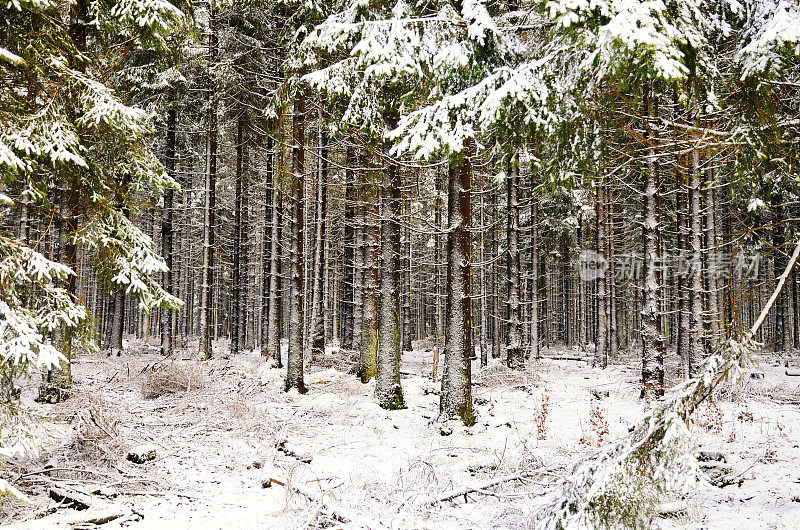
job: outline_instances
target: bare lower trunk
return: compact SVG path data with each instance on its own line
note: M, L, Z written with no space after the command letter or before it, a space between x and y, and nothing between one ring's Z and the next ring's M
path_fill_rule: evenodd
M163 288L170 293L175 293L175 284L173 270L173 208L174 190L169 188L164 191L164 202L161 225L162 241L162 252L167 268L163 278ZM166 154L165 167L167 173L171 178L175 178L175 144L177 113L175 107L168 110L167 123ZM161 328L161 354L165 356L171 355L173 351L173 341L177 314L174 310L162 309Z
M273 171L273 191L271 221L270 266L269 308L267 338L267 349L266 356L272 357L277 367L282 367L282 360L280 342L282 330L282 270L281 257L283 253L281 245L282 206L281 193L277 183L277 174Z
M125 320L126 296L124 289L119 289L115 295L113 307L113 317L111 329L110 354L114 353L118 355L123 351L123 333Z
M772 233L772 243L775 248L773 262L775 278L779 277L786 264L785 251L785 232L784 228L785 216L781 192L775 189L772 201L774 213L774 223ZM787 293L781 293L778 297L775 304L775 333L773 341L773 350L776 354L788 351L789 347L789 338L787 322Z
M535 190L532 195L531 226L531 242L532 246L531 257L531 272L532 276L531 303L531 357L538 360L540 356L539 315L539 270L540 266L539 249L539 203Z
M700 197L701 175L699 150L695 148L692 152L692 162L689 193L689 213L690 233L689 242L690 258L688 283L690 290L690 306L687 343L688 372L691 378L696 375L703 357L704 350L703 343L703 300L704 296L702 270L702 220L700 204Z
M209 359L213 356L212 343L213 338L212 321L213 288L214 276L214 241L216 206L217 138L218 129L217 118L217 99L215 83L213 79L209 82L209 101L206 162L203 252L200 327L201 338L200 343L201 359ZM217 61L217 51L216 15L212 7L209 22L210 26L209 31L208 60L210 69Z
M327 144L322 146L321 153L320 181L317 192L317 211L314 262L314 278L312 312L311 343L311 353L312 357L323 354L325 349L325 322L324 299L323 295L325 275L326 215L327 202L328 156Z
M287 362L287 375L285 385L286 392L295 387L300 393L305 393L303 370L303 353L304 343L303 336L304 258L303 240L304 234L304 197L305 101L304 96L298 94L295 99L293 121L293 152L292 232L290 257L291 267L291 300L289 330L289 344Z
M242 198L244 143L245 116L241 113L237 121L236 167L235 182L233 242L232 286L232 303L230 351L232 355L238 354L241 346L240 341L242 333L242 278L241 269L242 261L241 257L242 243L242 215L243 203Z
M378 344L378 290L380 237L379 212L379 190L373 181L374 177L370 176L370 184L368 188L373 209L371 213L364 217L366 225L364 229L364 259L362 305L362 323L360 345L361 357L366 359L367 364L376 368ZM376 375L374 369L369 375L369 377Z
M658 240L659 223L657 210L658 198L658 166L656 155L657 134L651 128L652 124L648 121L647 129L650 142L649 154L644 172L644 216L642 229L643 243L643 266L644 284L642 292L643 299L641 315L642 367L642 397L652 399L663 395L663 338L661 332L661 314L659 306L660 289L656 267L660 260ZM652 99L648 99L648 117L656 118L658 112Z
M597 335L595 353L593 360L593 367L606 368L608 361L608 329L609 325L607 291L608 275L605 273L597 279L597 296L598 314ZM606 210L604 182L601 180L597 189L596 208L597 231L596 232L598 252L602 253L605 247L606 231Z
M353 302L353 312L352 345L359 353L358 375L361 381L365 383L375 376L376 364L376 359L367 348L362 347L364 336L363 330L364 322L364 310L367 285L365 266L368 251L365 247L365 236L366 232L364 210L363 203L355 206L354 223L354 258L353 285L354 289Z
M471 221L471 205L470 198L472 173L469 144L465 144L463 159L457 164L452 163L448 190L447 284L446 310L447 320L447 331L440 401L440 414L446 418L458 418L466 425L473 425L475 421L472 407L471 384L471 358L473 354L471 324L471 256L472 250L470 229Z
M518 370L524 369L524 353L522 349L522 329L520 317L521 286L520 277L520 260L519 237L520 222L519 205L519 169L513 162L509 164L507 179L507 206L508 212L506 237L507 241L507 302L509 314L508 319L508 338L506 362L509 367Z
M393 410L405 408L400 380L401 328L400 286L399 258L401 251L401 240L399 220L401 215L401 180L399 168L390 158L390 142L386 141L383 146L384 156L384 170L381 200L382 205L380 250L381 254L381 288L379 344L377 354L376 388L375 393L379 405L383 408ZM388 123L390 130L397 126Z

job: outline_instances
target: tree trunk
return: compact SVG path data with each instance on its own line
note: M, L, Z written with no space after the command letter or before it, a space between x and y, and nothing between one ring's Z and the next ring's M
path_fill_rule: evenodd
M353 277L353 314L352 345L359 353L359 363L357 373L361 381L365 383L375 376L376 366L376 359L367 348L363 347L364 333L363 329L364 323L364 313L367 284L367 275L365 263L369 253L365 247L365 235L367 230L365 226L365 208L359 197L359 203L355 205L354 224L354 254Z
M343 279L340 299L341 311L341 346L345 349L356 349L354 345L354 328L356 324L354 317L354 295L357 284L355 280L355 254L359 251L355 241L355 213L357 209L354 187L354 173L352 168L355 164L354 147L348 146L345 153L345 163L347 167L345 174L345 194L344 231Z
M607 290L608 275L606 271L602 276L597 278L597 291L598 321L595 354L592 363L594 367L606 368L608 363L608 333L609 324ZM606 243L606 206L604 181L602 176L597 188L596 203L596 217L597 227L596 234L598 251L602 256Z
M690 305L687 345L688 372L690 377L694 377L697 373L704 354L703 339L703 300L704 296L702 270L702 215L700 205L701 172L700 165L700 152L698 148L694 148L691 154L692 158L690 176L689 199L689 223L690 227L689 240L690 254L689 273Z
M402 197L401 192L402 183L399 168L390 157L391 142L385 141L383 145L384 165L383 185L381 191L381 203L383 207L381 218L381 291L379 343L377 355L376 387L375 394L381 408L392 410L405 408L400 380L401 334L400 275L401 236L399 220L401 216ZM387 120L388 130L394 129L397 125Z
M232 269L232 307L230 341L230 353L235 356L240 350L240 343L242 332L242 306L241 302L242 296L241 252L242 246L242 216L243 202L242 198L243 184L244 132L246 124L246 117L243 112L238 115L237 122L236 160L234 208L234 219L232 249L233 258Z
M532 204L531 209L531 271L532 277L531 300L531 357L536 360L540 359L539 315L539 282L540 278L539 235L539 203L534 181L534 188L531 195Z
M655 130L651 129L652 125L649 119L658 117L658 111L654 101L649 96L647 100L648 109L647 136L649 140L649 149L644 176L644 218L642 227L643 245L643 266L644 284L642 292L643 300L641 315L642 367L642 397L653 399L663 395L663 339L660 328L661 320L659 305L660 288L657 275L657 265L660 261L658 239L659 222L657 209L658 205L658 188L657 135Z
M525 361L521 342L522 329L520 315L521 287L520 280L520 259L519 238L520 224L519 201L519 170L517 165L511 161L508 168L507 181L507 228L506 232L507 246L507 295L508 317L508 339L506 360L508 367L518 370L524 369Z
M774 277L778 278L785 267L787 261L784 247L785 243L785 209L782 198L782 193L777 189L773 191L772 202L774 217L774 222L772 230L773 259ZM773 344L773 352L778 353L788 352L789 348L787 326L787 293L781 292L775 304L775 330Z
M303 370L303 354L304 342L303 338L304 282L304 251L303 247L304 227L304 165L305 143L305 97L299 94L295 97L293 119L293 151L292 156L293 174L291 260L291 295L289 344L287 362L287 374L285 386L286 392L295 387L299 393L305 393Z
M281 342L282 323L281 319L282 309L282 269L281 258L282 254L281 235L282 209L281 192L278 186L277 173L273 165L272 178L272 202L270 248L270 274L268 321L266 355L274 359L276 367L282 367Z
M324 288L325 271L326 219L328 168L328 154L327 143L323 143L321 151L320 172L320 178L317 191L317 211L314 259L314 278L312 310L311 349L311 356L322 355L325 349L325 317L323 292ZM322 142L328 142L324 138Z
M213 338L212 321L213 287L215 267L214 259L216 201L217 143L218 128L216 83L212 74L209 82L208 103L209 102L206 158L203 251L201 299L200 331L201 335L200 344L201 358L205 360L210 359L213 355L212 342ZM212 72L217 60L217 41L216 12L212 5L210 10L209 27L208 60L209 72Z
M465 425L472 426L475 422L472 406L471 385L471 358L473 354L471 324L471 263L472 250L470 229L471 221L471 176L470 143L465 142L463 157L457 164L451 162L451 172L448 185L447 293L446 301L447 329L440 401L440 414L447 418L459 418Z
M164 190L164 204L162 212L161 228L162 238L162 252L167 268L163 278L163 287L167 292L175 293L175 285L173 267L173 209L174 191L171 187ZM168 110L166 139L165 168L168 176L175 179L175 165L176 149L175 140L176 132L177 110L173 107ZM162 309L161 328L161 355L166 356L173 354L173 340L177 315L175 311ZM175 94L173 90L171 94L174 100Z

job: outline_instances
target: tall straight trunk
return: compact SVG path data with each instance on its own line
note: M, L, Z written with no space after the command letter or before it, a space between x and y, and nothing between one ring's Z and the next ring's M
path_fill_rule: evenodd
M649 142L649 149L644 176L644 218L642 227L643 245L643 269L644 283L642 291L643 300L641 314L642 370L642 397L655 398L663 395L664 388L663 357L663 338L661 332L661 318L659 306L660 286L658 282L657 267L659 260L659 252L658 233L659 229L658 210L658 191L657 130L653 130L651 121L658 117L658 107L650 95L647 99L647 135Z
M402 246L403 251L402 256L403 267L404 271L402 285L403 294L402 299L402 350L407 351L412 351L412 339L414 335L414 331L418 328L412 319L413 292L412 285L412 248L411 233L410 229L406 225L404 232ZM407 204L406 200L403 204Z
M571 311L572 310L570 286L570 244L566 236L562 240L562 246L561 250L562 258L562 270L563 288L562 292L563 308L563 324L564 328L563 335L564 345L570 347L573 343L571 329L572 318Z
M392 410L405 408L400 380L400 363L402 340L400 293L401 286L400 277L401 234L399 221L401 216L402 198L401 192L402 182L399 168L390 156L391 142L386 140L382 146L384 158L384 172L381 190L381 203L382 207L380 243L381 263L381 293L375 394L379 405L383 408ZM389 130L396 128L396 120L387 119L387 126Z
M706 331L706 354L710 355L718 337L721 328L722 316L720 312L718 265L709 266L706 275L707 308ZM705 217L706 221L705 234L705 244L708 263L718 260L716 210L714 180L713 176L707 179L706 202L706 208Z
M435 236L434 252L435 270L435 297L436 319L436 340L439 350L442 351L444 347L444 301L444 284L442 280L441 264L442 258L441 247L441 234L437 232ZM437 230L443 230L441 213L443 206L442 195L445 191L443 183L443 179L441 170L437 169L435 184L436 190L436 196L434 202L434 220Z
M375 176L369 175L370 183L367 189L371 196L369 201L373 206L373 211L365 217L366 225L365 229L363 285L362 334L360 343L361 357L369 359L369 363L377 363L378 337L379 300L378 292L380 247L380 227L379 223L380 191L374 180ZM366 222L370 217L374 220ZM365 167L367 156L365 152Z
M164 203L161 222L162 246L162 252L167 268L163 278L163 288L170 293L175 293L175 284L173 256L173 211L174 191L171 187L164 190ZM173 107L168 110L166 139L165 168L169 177L175 179L176 134L177 110ZM177 316L175 311L164 309L161 320L161 355L168 356L173 353L173 341ZM171 95L174 97L174 90Z
M520 272L520 256L519 241L520 223L519 200L519 170L517 165L511 161L508 168L507 180L507 227L506 232L507 248L507 295L508 317L508 343L506 349L506 362L509 367L518 370L524 369L525 361L522 346L522 328L520 316L521 289Z
M327 199L328 159L327 139L322 138L322 143L319 180L317 191L317 209L314 260L314 281L312 299L311 353L312 358L316 355L323 355L325 348L325 322L324 299L323 295L325 274L326 218Z
M692 158L691 162L689 196L689 239L690 261L688 282L690 290L690 307L688 331L687 356L689 377L694 377L697 373L704 354L703 339L703 301L704 297L702 269L702 216L700 202L701 198L700 193L701 182L700 153L698 148L694 148L691 154Z
M304 165L305 143L305 97L299 94L295 96L293 119L293 148L292 156L293 176L291 253L291 293L289 343L287 362L286 392L295 387L299 393L305 393L303 370L303 354L304 342L303 338L304 306L304 250L303 246L304 228Z
M447 329L440 401L440 414L448 418L458 418L466 425L473 425L475 421L472 406L471 383L472 332L471 297L472 285L471 270L472 246L470 230L471 226L471 178L472 170L470 156L471 142L465 142L463 157L458 163L451 162L451 172L448 185L447 293L446 307Z
M690 298L688 290L688 277L683 274L678 274L677 281L679 311L678 316L677 351L679 362L678 376L682 378L689 377L689 338L691 333L690 324ZM688 221L689 189L683 184L679 182L676 197L677 204L676 213L676 221L678 225L678 251L680 256L686 256L688 251L689 231Z
M363 330L364 322L364 308L365 304L367 275L365 263L369 253L365 247L365 236L366 232L365 221L365 208L360 202L355 205L353 234L354 240L353 285L352 347L359 352L359 362L357 373L361 381L365 383L375 376L376 366L376 359L367 348L362 347L364 336Z
M212 343L214 331L212 327L213 313L212 315L214 274L215 270L214 257L216 205L217 144L218 128L216 83L212 73L217 61L217 33L216 12L213 6L210 8L209 23L208 63L210 76L208 94L208 104L209 102L207 137L205 183L204 224L200 329L201 336L200 343L201 358L205 360L210 359L213 355Z
M480 321L479 336L480 366L485 368L488 364L487 327L488 326L487 309L486 271L485 260L486 262L485 244L485 232L480 239L479 258L481 263L480 280ZM480 225L484 231L486 223L485 218L485 190L482 184L480 192Z
M274 206L273 202L276 192L273 174L273 148L272 137L268 135L266 148L267 152L265 172L266 183L264 212L264 222L262 268L261 322L261 334L260 338L261 356L268 358L272 355L268 345L268 337L270 317L271 297L270 287L272 282L271 270L273 241L272 237Z
M242 197L244 134L246 119L244 113L240 113L237 120L236 162L234 208L234 219L232 249L233 258L232 269L232 303L230 351L232 355L238 354L240 350L240 341L242 333L242 313L241 309L242 289L241 259L242 239L242 214L243 202Z
M597 291L598 321L595 354L592 363L594 367L606 368L608 361L608 334L609 322L607 292L608 275L604 274L597 279ZM596 243L598 251L602 255L606 245L606 202L604 180L601 175L597 190L595 206L597 227L596 232Z
M785 209L781 192L777 189L773 191L772 204L774 217L772 234L774 278L778 278L785 267L786 261L785 246ZM787 299L788 293L782 291L775 304L775 329L773 347L774 353L781 353L789 350L789 337L787 322Z
M344 251L342 265L344 269L340 301L341 309L341 346L346 349L356 349L354 345L354 329L355 325L354 314L354 295L356 284L354 277L355 273L355 255L358 251L358 247L355 243L355 219L356 205L354 185L354 173L352 168L355 164L354 147L348 146L345 153L346 162L345 181L345 205L343 234L344 238Z
M531 272L532 276L531 299L531 357L536 360L540 359L539 313L539 300L540 292L539 288L540 278L539 235L539 203L536 190L536 182L533 182L533 190L531 196L532 203L531 208Z
M499 251L499 237L498 230L493 230L491 242L492 270L491 274L492 282L492 328L493 332L492 339L492 358L500 358L501 342L501 319L500 315L499 270L499 260L497 259ZM499 190L496 187L492 194L491 222L492 226L497 226L498 216Z
M267 339L265 356L273 359L277 367L282 367L282 360L280 342L282 327L281 317L282 311L282 267L281 258L282 254L281 237L281 224L282 218L281 213L282 207L281 192L278 186L277 173L273 165L272 178L272 200L270 246L270 275Z

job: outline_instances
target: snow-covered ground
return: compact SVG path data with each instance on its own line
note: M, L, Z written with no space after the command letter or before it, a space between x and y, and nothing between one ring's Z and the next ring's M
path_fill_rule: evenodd
M379 408L372 397L374 384L361 384L331 350L306 376L308 394L283 393L284 371L266 366L256 353L202 363L192 360L163 361L143 346L120 358L80 357L73 366L78 395L64 404L36 407L75 426L95 421L102 427L83 432L83 443L76 443L76 431L52 443L37 462L11 462L0 473L33 499L33 507L7 499L0 501L0 523L16 523L12 528L68 528L67 521L81 520L73 509L47 510L57 504L47 496L52 485L100 492L112 496L102 501L127 513L100 528L524 528L534 526L536 513L571 464L602 442L626 434L647 405L639 400L638 367L633 362L592 370L584 361L542 360L529 373L512 372L494 360L485 370L473 363L476 426L437 422L438 384L431 381L432 352L423 350L406 353L403 358L403 385L407 409L393 412ZM698 492L685 499L686 509L653 524L666 528L800 528L800 378L787 376L777 359L762 358L763 379L750 379L702 409L693 428L700 450L726 454L726 473L734 485ZM145 400L141 389L153 372L172 362L193 376L196 388ZM157 459L140 465L125 460L127 449L145 443L156 445ZM477 486L496 478L521 473L523 480L509 480L450 500L438 499L463 486ZM26 401L36 393L33 381L23 389ZM87 432L99 433L96 441L85 440Z

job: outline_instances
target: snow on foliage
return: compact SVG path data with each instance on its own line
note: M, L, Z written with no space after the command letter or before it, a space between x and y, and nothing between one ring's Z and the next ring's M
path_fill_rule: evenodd
M708 3L697 0L650 0L646 1L614 0L555 0L546 2L547 10L555 22L556 32L591 51L580 65L579 70L592 73L596 83L620 70L636 71L643 68L645 73L651 73L654 78L669 81L685 80L689 73L684 50L691 49L696 53L698 62L702 68L712 69L709 58L705 56L709 34L712 27L720 27L707 12Z
M389 133L389 137L400 139L394 149L396 153L409 152L420 158L427 158L441 150L452 152L461 152L465 141L471 138L480 138L493 130L508 131L509 121L516 119L517 123L513 124L517 129L530 130L535 127L547 127L557 119L548 109L547 104L551 89L538 75L543 66L543 61L534 61L517 68L499 67L480 82L455 94L445 96L429 105L404 116L395 130Z
M99 216L79 233L77 239L89 249L96 249L98 253L97 263L98 273L105 280L123 288L138 299L140 309L147 314L155 308L180 309L183 304L180 299L167 293L153 278L155 274L166 272L167 268L163 258L157 253L150 237L145 234L129 219L119 212L113 210Z
M481 80L488 71L478 58L478 50L492 45L492 55L505 56L519 52L520 46L516 39L499 30L481 1L466 2L460 14L451 4L444 4L434 16L418 13L414 7L401 0L390 9L372 11L368 2L357 2L342 12L331 16L311 32L301 46L306 67L318 68L304 76L303 80L315 88L343 99L345 107L343 122L381 136L388 131L383 128L383 116L388 112L405 113L417 107L420 101L434 100L468 86L471 80Z
M745 17L740 45L736 57L742 69L742 79L755 75L771 75L779 72L789 65L790 58L800 56L800 3L796 0L752 0L745 2Z
M74 303L71 296L57 284L75 273L66 266L49 260L41 254L18 242L0 237L0 404L0 456L35 455L41 437L28 413L19 406L17 393L13 385L14 376L30 374L34 370L58 368L65 359L51 340L54 332L74 334L86 321L88 316L85 307ZM0 481L0 492L20 497L17 490Z

